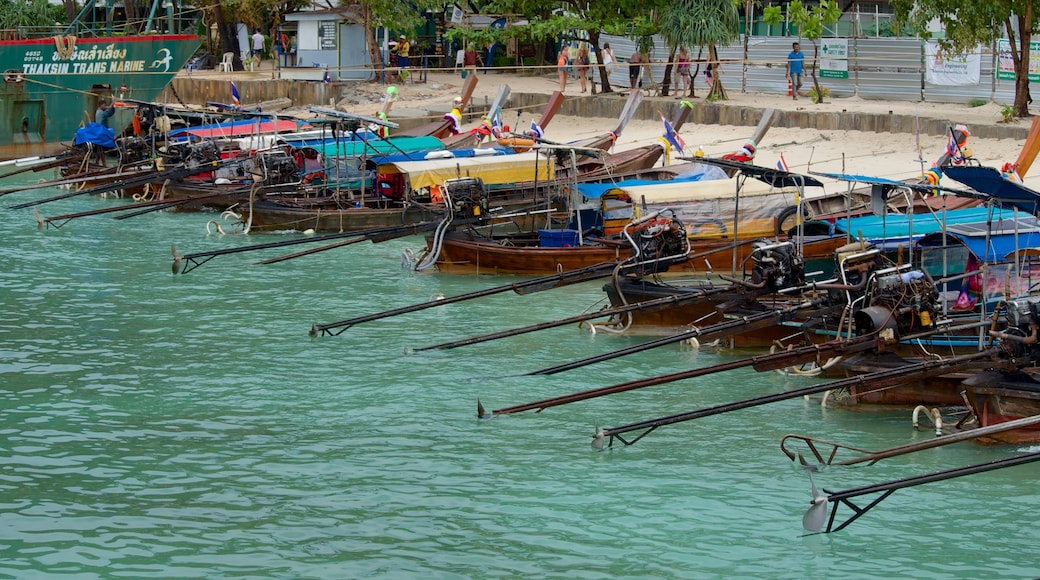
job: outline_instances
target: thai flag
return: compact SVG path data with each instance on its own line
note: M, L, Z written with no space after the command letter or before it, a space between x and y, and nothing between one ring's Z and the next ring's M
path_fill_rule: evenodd
M684 155L685 142L678 134L671 123L662 114L661 116L665 130L665 139L677 150L680 155Z
M781 153L780 159L777 163L777 169L785 172L789 172L789 168L782 154Z
M236 86L234 82L230 81L231 100L233 105L237 106L241 105L240 95Z
M541 139L544 133L541 127L534 121L531 122L530 131L531 135L536 139Z

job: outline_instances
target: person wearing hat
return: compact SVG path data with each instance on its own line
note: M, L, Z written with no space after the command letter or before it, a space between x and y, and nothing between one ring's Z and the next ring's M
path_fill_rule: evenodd
M98 108L96 109L94 122L100 124L108 129L110 118L114 115L115 109L109 106L107 100L102 98L98 102Z
M402 69L408 69L409 65L409 61L410 45L405 35L400 35L397 47L398 61L398 66Z

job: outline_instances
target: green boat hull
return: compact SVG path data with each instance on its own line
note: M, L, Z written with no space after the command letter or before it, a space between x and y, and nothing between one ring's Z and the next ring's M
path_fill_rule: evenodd
M92 121L99 99L155 101L200 45L197 36L171 34L90 38L53 37L0 41L0 70L4 71L0 85L0 158L6 159L52 153L73 140L76 129ZM108 124L119 133L133 121L133 108L117 107L117 111Z

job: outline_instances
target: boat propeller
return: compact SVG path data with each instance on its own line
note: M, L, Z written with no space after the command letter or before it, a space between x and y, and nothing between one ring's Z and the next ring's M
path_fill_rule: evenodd
M603 450L605 446L605 436L597 424L595 427L594 433L591 445L595 449L599 451Z
M810 502L810 506L803 516L802 523L804 529L811 532L816 533L821 531L828 515L828 496L819 494L812 478L811 469L809 475L811 486L811 490L813 498Z

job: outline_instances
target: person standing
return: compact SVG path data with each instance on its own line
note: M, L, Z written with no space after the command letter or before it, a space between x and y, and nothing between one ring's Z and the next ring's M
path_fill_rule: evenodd
M259 63L261 60L265 42L265 38L258 28L257 28L252 36L252 52L255 60Z
M684 96L688 90L690 83L690 57L685 47L681 47L676 58L676 86L677 96Z
M567 47L561 47L558 57L557 68L560 86L559 85L559 90L562 94L566 88L568 72L567 71L568 64L567 53Z
M406 36L402 34L399 38L397 49L398 59L398 65L402 70L402 78L407 80L407 70L409 67L409 63L410 45Z
M580 92L585 93L587 89L587 77L590 64L589 51L587 43L582 42L577 53L577 70L581 89Z
M463 78L467 75L475 75L478 62L482 62L480 56L477 51L470 47L466 48L463 55L463 63L464 67Z
M800 50L800 45L797 41L792 44L792 49L787 58L787 77L791 82L793 100L797 100L798 93L802 86L802 82L804 70L804 54Z
M115 114L115 109L109 106L107 101L104 99L100 99L95 114L94 122L100 124L109 129L109 120Z
M613 50L611 48L609 43L605 43L602 50L602 57L601 61L607 69L608 73L613 71L617 60Z
M643 62L643 56L638 50L630 56L628 61L629 65L630 90L636 90L641 72L641 67Z

